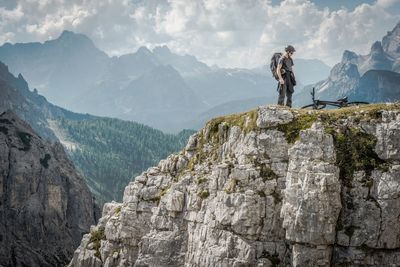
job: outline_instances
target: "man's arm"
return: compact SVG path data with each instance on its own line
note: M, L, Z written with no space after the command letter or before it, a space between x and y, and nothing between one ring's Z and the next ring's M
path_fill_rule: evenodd
M280 84L284 84L284 80L283 79L281 73L282 64L278 64L276 72L277 72L277 77L278 75Z

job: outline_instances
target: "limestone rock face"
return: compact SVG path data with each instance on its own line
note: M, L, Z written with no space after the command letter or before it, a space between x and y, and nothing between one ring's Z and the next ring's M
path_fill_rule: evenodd
M83 178L79 175L68 158L60 144L53 145L44 141L24 122L11 112L7 112L0 115L0 266L63 266L69 262L74 250L82 238L82 234L88 232L91 225L95 223L94 203L90 193L84 182Z
M335 242L336 230L336 224L341 208L339 172L339 168L335 165L336 159L332 136L325 133L323 125L315 123L311 128L301 133L299 141L289 149L289 163L286 182L286 186L283 207L281 211L281 215L284 219L283 226L286 230L286 239L298 243L294 247L294 251L293 265L298 266L319 265L324 266L329 265L330 261L332 246Z
M400 264L400 154L400 107L396 105L377 105L364 108L324 111L301 111L272 106L245 113L212 120L200 131L191 137L185 149L169 157L140 175L126 187L122 203L109 203L104 206L102 218L82 240L69 266L396 266Z

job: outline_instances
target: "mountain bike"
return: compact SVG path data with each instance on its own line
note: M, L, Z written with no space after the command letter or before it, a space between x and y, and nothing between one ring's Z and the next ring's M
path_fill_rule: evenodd
M301 109L315 109L320 110L318 109L323 109L327 106L331 106L340 108L354 106L369 104L368 102L357 101L349 102L348 101L347 97L342 98L337 100L338 101L327 101L323 100L315 99L315 89L314 87L311 93L313 103L305 106L301 107Z

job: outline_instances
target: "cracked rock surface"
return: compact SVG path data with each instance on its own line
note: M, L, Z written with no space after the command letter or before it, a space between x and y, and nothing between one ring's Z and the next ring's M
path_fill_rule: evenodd
M70 261L75 249L79 244L82 238L82 234L88 232L91 225L95 223L95 208L93 199L82 177L77 172L60 144L51 144L43 140L24 122L11 112L5 112L0 115L0 266L64 266Z
M190 138L185 149L170 156L134 179L125 189L123 203L107 203L103 209L103 216L96 226L92 226L91 233L85 235L69 266L396 266L400 265L400 108L396 105L375 106L335 111L301 111L272 106L259 108L255 111L212 120L200 131Z

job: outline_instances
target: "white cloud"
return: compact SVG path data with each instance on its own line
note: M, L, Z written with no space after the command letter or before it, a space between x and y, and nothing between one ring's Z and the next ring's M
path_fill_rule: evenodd
M399 4L399 0L377 0L377 1L376 5L379 6L386 8L390 7L396 4L396 3Z
M232 66L249 67L264 64L274 51L281 50L287 44L293 44L297 50L297 57L308 58L318 58L330 64L338 62L345 48L360 53L367 53L371 44L376 40L380 40L400 19L400 14L392 14L388 12L400 0L378 0L373 4L362 4L352 10L343 9L333 11L318 6L307 0L282 0L279 5L272 5L270 0L92 0L15 0L19 3L11 10L0 6L0 41L24 42L33 41L42 41L56 37L65 29L87 34L100 48L113 55L134 51L141 45L152 47L165 44L178 53L189 53L210 64L217 64L223 66Z
M15 9L11 10L9 10L3 7L0 7L0 23L14 23L20 21L24 14L22 11L22 9L21 5L18 5Z

